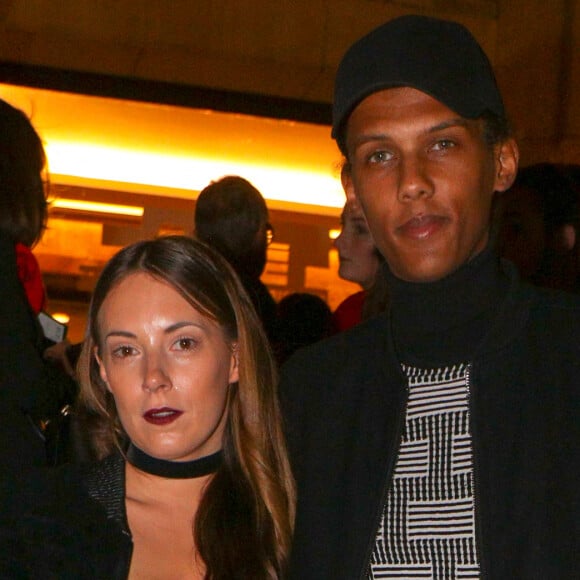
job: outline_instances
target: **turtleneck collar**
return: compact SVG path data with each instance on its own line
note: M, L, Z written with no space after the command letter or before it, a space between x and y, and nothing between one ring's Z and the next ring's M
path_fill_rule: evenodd
M508 287L508 279L501 271L498 258L489 247L447 277L434 282L424 283L406 282L387 272L391 297L391 312L394 341L401 362L422 366L439 366L469 361L478 345L489 329L495 312Z

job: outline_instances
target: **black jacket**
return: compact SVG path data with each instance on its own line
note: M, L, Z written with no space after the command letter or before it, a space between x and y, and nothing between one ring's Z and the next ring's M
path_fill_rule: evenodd
M0 473L5 474L9 471L19 473L23 470L47 465L47 452L43 433L39 428L40 422L51 420L55 426L60 416L60 409L76 397L77 384L57 367L43 359L43 352L47 345L39 323L28 303L24 289L18 277L15 243L0 231Z
M25 481L5 480L0 488L0 578L36 580L125 580L128 576L133 546L126 518L124 460L116 453L98 464L86 467L72 466L49 470L40 470Z
M498 308L493 326L473 357L469 371L471 429L473 442L477 536L482 577L501 580L516 578L546 580L578 577L580 566L580 462L580 302L576 297L546 292L521 284L512 271L509 291ZM291 456L298 486L298 507L290 578L298 580L354 580L365 577L387 491L392 477L405 418L407 383L395 354L389 313L296 354L282 370L281 395Z

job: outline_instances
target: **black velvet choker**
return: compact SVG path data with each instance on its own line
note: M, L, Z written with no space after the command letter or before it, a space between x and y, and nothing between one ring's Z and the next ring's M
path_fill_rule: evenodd
M210 455L199 458L191 461L179 462L158 459L150 456L130 443L126 456L128 460L132 465L140 470L150 474L162 477L174 479L183 479L201 477L215 472L222 463L223 455L222 449Z

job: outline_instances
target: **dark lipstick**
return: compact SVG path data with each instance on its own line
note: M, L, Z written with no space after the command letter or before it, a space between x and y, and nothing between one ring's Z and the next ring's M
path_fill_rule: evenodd
M166 425L171 423L180 417L184 413L178 410L166 407L161 408L151 409L144 413L143 418L148 422L155 425Z

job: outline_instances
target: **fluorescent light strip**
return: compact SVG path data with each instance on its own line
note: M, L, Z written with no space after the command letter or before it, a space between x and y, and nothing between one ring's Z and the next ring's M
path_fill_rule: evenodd
M333 168L329 168L328 173L311 171L289 167L274 167L199 157L189 157L139 151L83 143L50 140L46 145L50 173L123 183L150 185L172 188L199 191L211 182L225 175L239 174L253 183L263 194L266 199L333 208L343 208L344 196L338 175L332 175Z
M49 200L50 206L54 208L66 209L79 211L118 215L134 217L142 217L144 213L144 207L128 206L114 204L110 204L58 198L59 199Z

